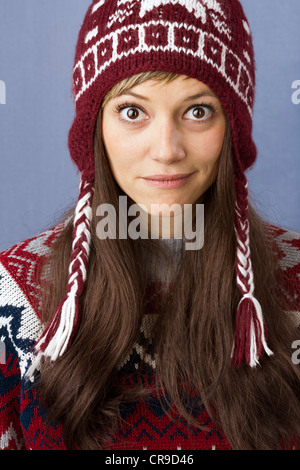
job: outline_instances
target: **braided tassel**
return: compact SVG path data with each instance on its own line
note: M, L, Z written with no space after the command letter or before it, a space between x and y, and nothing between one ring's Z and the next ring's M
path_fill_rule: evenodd
M248 214L248 183L246 179L244 186L244 196L238 200L243 199L246 203L244 209L244 217L237 203L236 204L236 214L235 231L237 239L237 260L236 264L237 284L242 295L237 311L236 328L232 353L232 361L233 365L241 365L244 358L249 366L254 367L259 364L259 360L265 353L270 356L274 353L268 348L266 340L266 328L263 317L261 305L254 296L254 286L253 273L250 252L249 227Z
M73 240L71 257L70 261L67 293L65 297L60 303L51 321L42 334L35 346L35 350L37 353L36 359L28 371L28 375L31 376L41 360L42 356L47 357L54 361L63 354L72 342L79 326L80 318L80 311L79 298L82 293L86 279L91 240L90 227L92 216L92 211L91 207L93 191L92 183L85 182L83 175L80 184L80 193L74 216Z

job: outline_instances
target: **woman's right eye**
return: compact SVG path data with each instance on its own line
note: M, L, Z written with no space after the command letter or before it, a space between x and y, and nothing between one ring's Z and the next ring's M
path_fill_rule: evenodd
M134 105L125 104L123 105L119 105L117 108L117 112L121 115L121 119L129 123L133 123L140 122L143 116L141 115L145 113L138 107Z

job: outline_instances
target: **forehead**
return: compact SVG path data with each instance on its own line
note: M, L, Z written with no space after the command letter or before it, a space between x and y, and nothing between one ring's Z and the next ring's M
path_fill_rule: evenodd
M218 99L217 95L204 83L194 78L183 75L179 75L174 79L170 81L155 79L149 79L141 83L131 86L126 87L117 95L120 96L127 94L142 94L149 97L155 95L156 93L165 94L173 94L180 99L191 95L202 94L206 94L215 98Z

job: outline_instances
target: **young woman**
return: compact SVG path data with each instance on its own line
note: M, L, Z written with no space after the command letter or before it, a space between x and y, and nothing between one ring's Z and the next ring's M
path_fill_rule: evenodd
M68 138L71 156L81 173L80 194L75 208L55 227L0 254L1 336L5 349L0 378L0 440L2 449L191 449L298 449L300 432L300 378L298 362L300 234L267 224L249 203L246 171L256 160L256 149L252 139L252 117L255 77L250 27L238 0L214 1L127 1L95 0L89 8L78 37L72 85L77 112Z

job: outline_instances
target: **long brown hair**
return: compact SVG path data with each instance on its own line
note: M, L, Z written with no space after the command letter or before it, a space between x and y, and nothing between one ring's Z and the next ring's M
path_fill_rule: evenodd
M186 251L174 277L174 268L168 254L157 240L108 239L100 240L96 235L96 210L100 203L110 203L118 207L118 197L123 194L112 175L101 137L101 107L96 125L94 138L95 172L91 250L87 279L81 301L82 319L75 341L67 352L53 364L44 362L40 379L42 395L49 412L49 422L55 420L62 424L66 448L101 449L105 440L117 430L121 406L134 399L144 399L147 392L142 387L130 391L124 390L117 379L119 370L134 344L138 341L144 312L147 277L144 267L144 256L155 256L159 251L170 263L157 323L152 327L156 357L156 383L166 399L192 424L199 427L204 425L193 418L182 391L182 384L188 385L188 390L194 390L211 417L223 430L233 449L279 449L283 443L300 434L299 370L291 359L291 345L297 337L297 331L281 292L285 281L279 267L268 225L250 203L249 210L250 244L255 283L255 294L262 307L268 331L268 343L275 355L263 359L257 369L248 366L232 367L230 360L237 307L240 296L236 285L235 274L236 239L234 229L234 211L233 156L230 129L228 123L220 158L217 178L204 196L205 212L204 245L201 250ZM53 246L53 253L47 266L47 282L51 282L52 288L46 288L42 303L43 320L47 322L65 293L72 240L72 218ZM125 81L110 93L109 97L150 78L169 81L177 77L172 74L158 74L151 72ZM175 281L181 289L171 288Z

